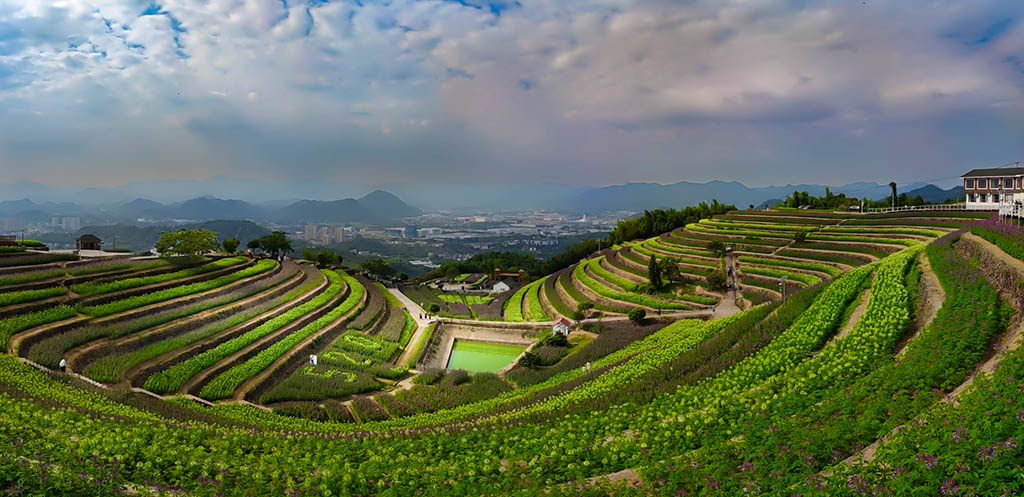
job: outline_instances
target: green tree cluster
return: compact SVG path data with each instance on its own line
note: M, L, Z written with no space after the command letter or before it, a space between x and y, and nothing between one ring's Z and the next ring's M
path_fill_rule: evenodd
M303 259L313 262L319 267L324 267L335 266L341 263L343 259L342 256L326 250L315 251L307 248L303 250Z
M215 251L219 246L216 233L208 230L200 229L191 230L187 229L180 229L174 232L162 232L160 239L155 245L155 249L163 256L170 256L175 255L191 257L199 256L206 252Z
M285 233L280 231L275 231L270 234L251 241L247 244L247 248L255 250L260 250L275 258L284 254L293 252L292 246Z
M363 262L361 265L362 269L374 276L384 279L390 279L394 277L396 272L394 268L384 259L380 258L374 258Z

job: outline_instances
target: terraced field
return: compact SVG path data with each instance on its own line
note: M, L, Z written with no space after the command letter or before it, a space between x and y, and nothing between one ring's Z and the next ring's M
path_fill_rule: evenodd
M357 275L302 263L221 259L180 267L152 261L121 261L79 268L66 260L0 273L1 337L7 353L0 356L0 487L9 493L80 495L136 494L235 495L1012 495L1024 491L1019 473L1024 454L1024 353L1017 346L1022 331L1024 234L1016 228L955 213L907 216L743 210L596 253L562 271L533 280L504 298L485 303L458 298L461 305L502 307L503 323L486 322L512 336L528 337L530 326L564 316L587 319L562 346L546 339L530 346L537 368L503 375L411 369L460 318L421 328L416 306ZM680 271L654 291L647 269L653 260ZM661 317L638 328L621 315L638 306ZM735 293L712 288L716 272L739 285ZM70 376L49 373L65 359Z

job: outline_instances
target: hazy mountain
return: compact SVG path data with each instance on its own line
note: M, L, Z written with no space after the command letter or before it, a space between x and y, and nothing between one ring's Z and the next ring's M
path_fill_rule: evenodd
M944 190L931 184L907 192L909 197L920 195L926 202L941 203L951 199L956 200L963 201L965 197L965 189L961 186L957 186L948 190Z
M365 208L371 216L383 219L397 219L415 216L422 214L420 210L409 205L393 194L389 192L381 190L376 190L358 199L358 204Z
M282 222L345 222L364 221L369 217L368 212L357 200L350 198L346 199L330 201L302 200L275 211L273 213L275 220Z
M214 197L199 197L182 203L171 206L175 218L200 220L225 219L262 219L267 216L263 208L241 200L227 200Z

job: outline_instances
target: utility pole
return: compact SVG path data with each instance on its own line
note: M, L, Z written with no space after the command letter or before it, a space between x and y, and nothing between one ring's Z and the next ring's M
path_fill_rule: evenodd
M782 296L783 303L786 299L786 282L788 278L788 276L782 276L780 279L781 292Z

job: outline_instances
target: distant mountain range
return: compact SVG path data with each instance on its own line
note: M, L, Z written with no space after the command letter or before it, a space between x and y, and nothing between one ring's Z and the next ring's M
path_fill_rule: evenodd
M751 187L735 181L714 181L703 183L684 181L672 184L632 183L602 187L573 186L550 183L503 185L423 184L394 184L358 198L344 198L337 193L369 188L364 186L302 180L276 182L214 178L209 180L161 181L128 184L117 188L90 188L82 190L50 187L36 183L0 184L0 209L0 217L14 215L39 221L50 215L96 214L98 221L113 216L126 220L142 217L157 219L201 220L231 218L287 223L304 222L351 222L384 223L419 214L420 210L409 203L431 211L477 212L485 211L545 209L576 213L596 213L610 211L639 211L656 208L677 208L713 200L742 207L785 198L794 191L806 191L816 196L824 195L826 186L817 184ZM833 193L876 200L889 196L888 185L871 181L829 187ZM921 194L925 199L934 202L963 196L962 187L945 190L922 182L899 186L899 193Z
M0 216L22 218L30 221L45 222L52 216L80 215L87 217L82 222L87 225L90 219L117 219L134 221L139 218L155 221L201 222L217 219L230 219L291 224L309 222L342 223L387 223L420 214L420 210L407 204L391 193L378 190L358 199L349 198L331 201L302 200L281 206L261 205L235 199L224 199L208 196L194 198L183 202L166 204L143 198L139 198L118 204L110 204L92 208L72 203L36 202L26 199L0 202Z

